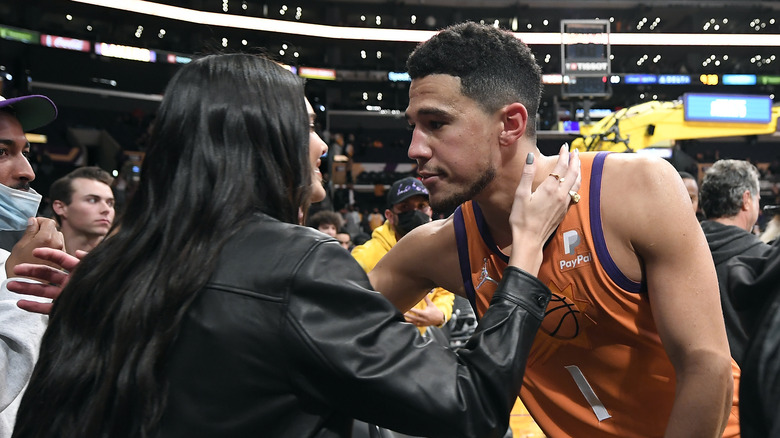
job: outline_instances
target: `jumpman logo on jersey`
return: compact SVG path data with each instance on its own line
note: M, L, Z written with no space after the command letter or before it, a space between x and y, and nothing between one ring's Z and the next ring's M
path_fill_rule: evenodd
M483 257L483 264L479 278L479 282L475 289L479 289L486 281L488 281L498 285L498 282L494 279L490 277L487 268L487 263L488 259Z

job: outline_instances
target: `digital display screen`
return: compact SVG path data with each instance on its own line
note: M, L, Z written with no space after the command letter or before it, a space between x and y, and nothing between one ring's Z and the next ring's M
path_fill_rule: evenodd
M624 78L624 84L653 84L657 83L657 76L653 74L627 74Z
M757 76L752 74L723 74L722 77L722 85L756 85L757 81Z
M658 80L659 84L683 85L687 85L691 83L691 77L688 75L659 75Z
M580 125L578 121L573 121L569 120L567 121L562 121L562 129L564 132L579 133L580 131Z
M684 117L686 121L720 122L743 123L769 123L772 118L772 101L769 96L749 95L714 94L687 93L683 95Z

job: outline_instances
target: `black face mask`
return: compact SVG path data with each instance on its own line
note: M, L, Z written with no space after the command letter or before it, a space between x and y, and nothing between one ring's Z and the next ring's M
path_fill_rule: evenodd
M396 230L402 237L415 228L431 221L431 218L424 212L417 210L412 210L397 214L397 221L395 225Z

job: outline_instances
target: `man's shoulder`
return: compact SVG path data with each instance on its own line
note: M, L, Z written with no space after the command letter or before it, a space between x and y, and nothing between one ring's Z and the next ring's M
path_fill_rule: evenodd
M668 161L654 156L634 153L611 153L606 155L605 162L604 171L630 177L636 177L669 173L673 173L679 177L678 173Z
M400 252L396 249L400 246L406 251L413 251L420 254L429 254L445 250L450 247L454 248L455 242L455 235L452 215L448 218L432 221L414 229L396 243L392 251Z
M685 193L685 199L688 197L678 173L670 163L660 158L640 155L632 153L612 153L607 156L601 176L602 183L601 187L602 199L607 198L615 199L620 201L611 204L618 208L623 207L638 211L657 208L659 204L663 205L669 196Z

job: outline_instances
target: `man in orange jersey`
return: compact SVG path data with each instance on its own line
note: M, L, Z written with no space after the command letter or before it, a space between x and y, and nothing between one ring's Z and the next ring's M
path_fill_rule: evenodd
M650 436L711 437L739 435L739 428L734 389L740 370L731 360L720 306L716 274L704 236L691 210L690 199L675 169L664 160L627 154L582 153L582 186L571 197L574 204L545 248L539 277L554 293L527 362L521 399L546 434L551 437L578 436L646 437ZM536 145L535 121L541 94L541 72L528 47L508 32L471 22L449 27L421 45L410 55L407 66L412 79L406 116L414 131L408 155L418 163L418 174L430 192L430 202L435 211L456 211L447 219L420 226L403 239L368 273L373 286L404 311L419 301L430 288L438 285L468 298L479 315L484 313L503 271L513 240L508 220L514 194L528 153L536 154L539 165L533 187L552 177L562 183L564 177L553 172L556 156L542 157Z

